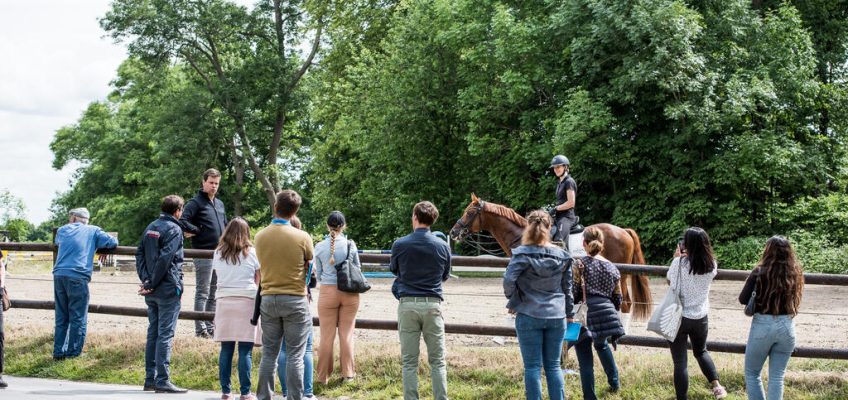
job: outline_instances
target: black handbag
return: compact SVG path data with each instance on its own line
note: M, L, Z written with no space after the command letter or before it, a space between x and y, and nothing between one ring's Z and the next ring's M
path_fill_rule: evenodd
M345 260L335 265L337 276L337 289L344 292L353 293L364 293L370 290L371 286L364 277L360 268L353 263L352 241L348 240L348 255Z
M751 296L748 301L744 310L745 316L752 316L755 314L756 302L756 298L757 294L756 289L757 284L759 275L755 278L754 289L752 292Z

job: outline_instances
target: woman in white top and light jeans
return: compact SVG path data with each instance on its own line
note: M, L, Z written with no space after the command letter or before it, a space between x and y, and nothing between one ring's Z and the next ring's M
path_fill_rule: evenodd
M221 237L212 262L212 267L217 276L217 300L214 323L216 328L214 332L214 340L222 343L219 358L219 377L222 388L222 400L232 400L230 381L233 355L238 342L238 372L241 396L239 400L252 400L256 397L250 393L251 382L252 350L255 344L261 344L261 331L257 326L250 324L250 316L253 312L259 279L259 262L250 239L249 227L246 221L240 218L234 218L227 225Z
M335 266L350 256L353 266L359 267L360 263L355 244L344 235L346 224L344 215L338 211L332 211L328 217L327 224L329 235L315 246L314 264L320 289L317 306L320 325L320 337L317 368L318 382L326 385L333 370L333 349L337 329L339 335L341 374L345 381L355 378L354 348L354 332L355 320L360 302L359 294L343 292L337 289L337 278Z
M674 366L674 383L677 400L686 400L689 382L687 366L687 341L691 340L692 350L701 370L712 385L712 393L719 399L726 397L727 393L719 381L718 373L706 347L708 328L709 294L711 284L717 273L717 267L709 237L702 228L693 227L686 230L682 243L678 246L681 256L674 259L667 274L670 284L679 291L683 307L681 326L675 339L670 345Z

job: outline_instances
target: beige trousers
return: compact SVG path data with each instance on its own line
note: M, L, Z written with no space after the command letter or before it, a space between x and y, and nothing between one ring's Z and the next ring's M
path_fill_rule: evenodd
M319 297L317 306L320 325L320 339L319 343L317 372L318 376L317 381L323 384L327 383L333 371L334 357L334 343L337 330L339 337L341 376L345 378L355 376L354 349L354 330L356 315L359 307L360 297L358 293L350 293L339 291L336 285L320 285Z

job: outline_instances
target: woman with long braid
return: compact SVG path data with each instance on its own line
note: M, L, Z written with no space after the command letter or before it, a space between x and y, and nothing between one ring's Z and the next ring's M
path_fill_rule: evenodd
M754 296L754 313L745 353L745 362L744 366L747 396L751 400L762 400L766 398L762 383L761 372L767 357L769 361L768 400L779 400L783 398L784 373L795 346L795 327L793 319L798 313L804 286L803 272L790 242L782 236L773 236L766 243L762 257L758 265L749 276L739 297L740 303L747 304Z
M316 245L314 261L319 287L319 295L317 307L320 324L320 337L318 354L317 381L326 385L333 371L334 342L337 331L339 336L341 373L343 380L348 381L355 378L354 351L354 328L356 316L360 303L359 294L339 291L337 287L337 276L335 266L350 257L354 266L359 267L360 263L356 246L344 233L346 223L344 215L338 211L332 211L327 220L328 236Z

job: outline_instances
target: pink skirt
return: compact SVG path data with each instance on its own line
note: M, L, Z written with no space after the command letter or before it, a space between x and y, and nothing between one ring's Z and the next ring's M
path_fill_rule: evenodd
M261 345L262 332L260 327L251 325L250 320L253 314L255 300L247 297L224 297L217 299L214 323L215 327L214 332L214 341L219 342L226 342L230 341L241 342L252 342L256 345Z

